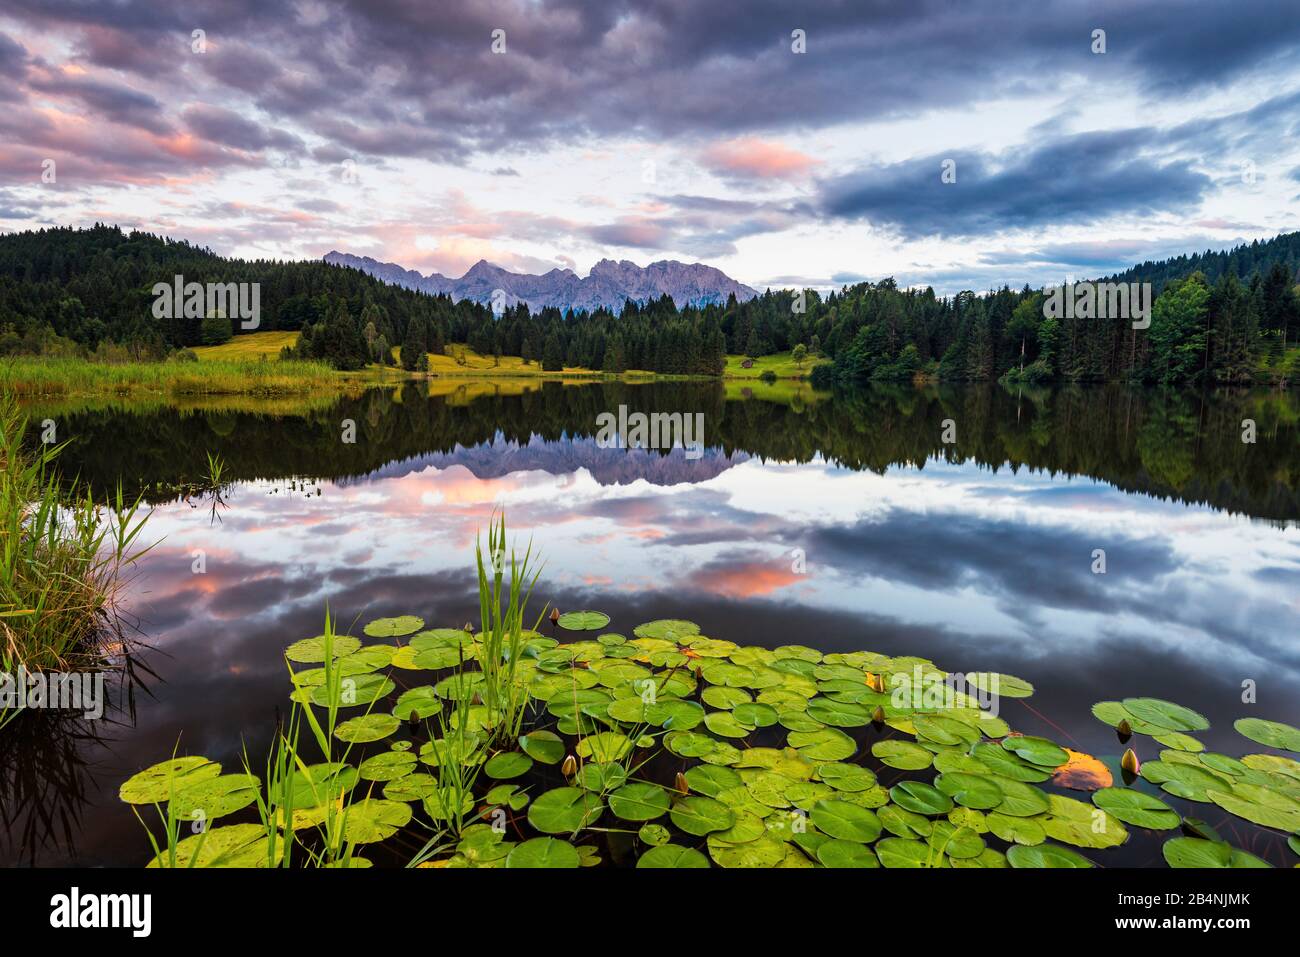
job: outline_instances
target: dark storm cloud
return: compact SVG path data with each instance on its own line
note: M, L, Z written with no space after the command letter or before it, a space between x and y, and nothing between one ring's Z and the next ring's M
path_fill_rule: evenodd
M142 51L155 50L159 75L187 58L214 79L253 95L264 109L342 140L345 130L326 121L347 114L360 129L346 140L352 148L455 155L445 139L459 140L466 149L633 130L655 136L719 135L759 129L817 127L828 123L894 116L1028 92L1048 93L1074 77L1121 84L1163 95L1219 85L1250 69L1294 63L1300 43L1300 6L1257 0L1194 9L1172 2L1081 4L1030 0L969 8L935 0L870 7L833 1L792 6L772 0L720 0L707 4L589 0L544 3L496 2L433 5L407 0L314 6L233 0L214 6L207 2L86 4L60 0L13 0L9 12L32 23L81 31L83 55L108 67L138 69ZM189 53L188 39L193 28L206 29L211 46L202 56ZM493 29L506 30L506 53L495 56L489 48ZM1091 31L1107 30L1106 54L1091 53ZM806 30L807 53L791 52L791 31ZM404 124L424 130L389 133Z
M1150 130L1135 129L1074 135L999 157L958 151L917 158L829 179L822 184L822 209L828 217L870 221L873 225L891 228L905 237L978 235L1016 228L1096 222L1112 215L1193 209L1211 185L1210 177L1193 169L1190 161L1149 158L1140 154L1154 136ZM941 176L949 159L955 164L955 182L945 182Z

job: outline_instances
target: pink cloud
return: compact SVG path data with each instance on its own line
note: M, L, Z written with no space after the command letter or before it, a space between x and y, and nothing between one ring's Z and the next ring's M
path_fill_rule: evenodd
M713 172L723 176L757 179L793 179L803 177L821 161L780 143L750 136L719 142L705 150L700 159Z

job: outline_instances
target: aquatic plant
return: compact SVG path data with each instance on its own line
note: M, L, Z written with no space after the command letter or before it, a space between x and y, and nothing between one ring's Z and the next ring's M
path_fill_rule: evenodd
M489 576L481 544L477 552L483 629L432 628L417 616L377 619L363 629L373 643L327 633L289 646L294 695L328 763L297 771L327 785L328 800L291 815L293 833L278 834L286 818L263 812L257 836L242 823L211 830L207 850L196 844L171 856L182 863L286 864L294 840L311 848L298 860L309 866L365 866L352 848L429 834L409 862L418 867L582 867L605 862L641 867L1084 868L1095 866L1136 831L1163 836L1163 857L1171 867L1267 867L1265 859L1228 843L1204 821L1185 815L1159 794L1220 808L1273 840L1263 853L1300 853L1300 760L1263 751L1238 758L1207 752L1195 735L1210 723L1193 709L1154 697L1099 703L1092 710L1124 739L1148 734L1163 748L1131 773L1114 757L1103 761L1040 736L1018 732L989 707L993 700L1029 699L1035 688L1016 675L968 674L963 685L928 659L868 652L826 653L795 643L767 649L704 635L694 622L670 618L643 623L629 637L612 631L567 643L522 627L522 608L537 576L526 576L528 552L505 602L502 556ZM187 758L146 769L123 786L123 798L164 797L184 811L204 795L219 812L238 804L247 786L245 774L224 782L205 758ZM1300 728L1249 717L1235 725L1243 737L1275 750L1300 752ZM602 612L582 611L556 617L561 629L594 633L610 624ZM331 758L326 732L363 750L361 761ZM494 522L487 554L503 556L504 522ZM337 709L364 706L363 716L336 724ZM281 758L266 780L283 779L289 767ZM352 694L335 693L343 675Z
M14 675L17 671L90 670L102 667L111 652L118 649L125 636L117 601L123 572L150 549L137 545L148 516L140 511L140 499L128 503L120 490L108 501L97 501L87 487L62 481L55 464L65 445L44 444L34 451L23 446L26 421L10 397L0 398L0 674ZM0 727L18 713L0 706Z

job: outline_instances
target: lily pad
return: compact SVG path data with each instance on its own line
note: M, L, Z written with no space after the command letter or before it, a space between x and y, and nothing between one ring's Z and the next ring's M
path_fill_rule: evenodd
M1180 815L1159 799L1133 789L1110 787L1092 793L1093 803L1124 823L1139 827L1162 830L1179 827Z
M546 834L572 834L594 823L605 809L597 796L586 790L574 787L561 787L543 793L530 805L527 816L533 827Z
M337 726L334 733L336 738L351 743L357 743L377 741L389 736L400 727L400 719L390 714L372 713L347 720Z
M367 624L364 629L364 633L371 637L403 637L419 631L424 627L424 620L416 616L405 615L396 617L376 619Z
M217 777L221 772L221 765L201 756L188 756L161 762L134 775L120 786L119 799L129 804L160 804L166 802L184 786Z
M934 754L916 743L910 741L890 739L876 742L872 745L871 751L874 756L887 766L902 770L921 770L930 766L934 758Z
M1090 868L1095 865L1082 855L1068 848L1053 844L1045 844L1030 846L1017 844L1008 849L1006 853L1007 860L1013 868Z
M1161 849L1164 857L1171 868L1267 868L1271 866L1255 856L1231 847L1226 843L1188 837L1175 837L1166 842Z
M654 784L642 782L634 782L625 785L612 792L608 799L610 809L615 816L624 820L638 822L653 820L668 812L670 803L669 793L663 788Z
M709 859L695 849L669 843L653 847L639 858L636 864L637 868L710 868Z
M565 748L563 740L553 732L545 730L532 731L520 737L519 742L521 747L526 754L541 763L550 765L559 763L564 757Z
M326 659L326 641L324 635L311 638L303 639L293 643L285 650L285 655L289 660L300 663L323 663ZM337 635L332 637L331 648L334 658L351 654L360 648L360 640L354 637L345 635Z
M353 843L374 843L382 841L393 835L410 821L412 814L409 804L385 799L367 798L349 805L345 810L344 839Z
M870 810L842 800L821 800L813 808L810 815L813 824L822 832L836 839L866 843L874 841L881 834L882 826L876 815Z
M670 814L673 823L684 832L697 836L702 836L731 827L735 819L734 812L724 804L713 798L692 796L680 799L672 806Z
M494 755L486 761L483 767L484 773L489 777L496 780L505 780L519 777L528 772L533 766L533 759L526 754L518 752L503 752Z
M561 614L557 623L563 629L577 631L585 631L598 630L605 627L610 621L609 615L596 611L585 610Z
M1234 727L1239 733L1253 741L1271 747L1294 752L1300 752L1300 729L1280 722L1255 718L1243 718L1234 722Z
M578 850L571 843L551 837L537 837L520 843L512 849L506 859L506 868L579 868L581 862Z

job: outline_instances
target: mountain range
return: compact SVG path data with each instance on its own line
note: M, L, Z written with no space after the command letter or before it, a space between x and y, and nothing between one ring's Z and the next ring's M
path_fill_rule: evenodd
M372 258L332 250L322 258L328 263L353 267L388 283L423 292L449 295L455 300L467 299L490 304L497 289L502 306L508 307L523 302L534 312L546 307L591 311L604 307L618 313L626 299L640 303L669 294L678 308L724 302L733 294L742 301L756 297L757 291L732 279L719 270L706 265L663 260L641 267L630 261L599 260L584 279L569 269L553 269L541 275L511 272L482 259L458 279L435 273L424 275L394 263L380 262Z

